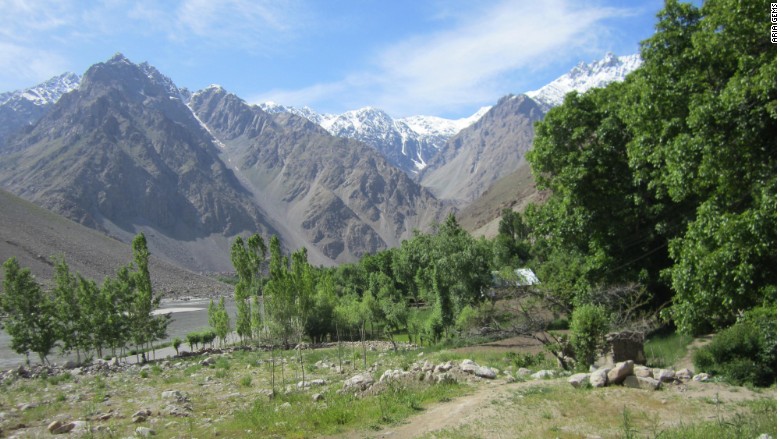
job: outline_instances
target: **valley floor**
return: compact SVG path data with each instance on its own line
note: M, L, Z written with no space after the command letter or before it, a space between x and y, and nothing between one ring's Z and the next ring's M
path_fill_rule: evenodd
M516 358L492 347L453 350L409 349L393 352L386 343L370 343L364 370L360 343L333 348L275 353L273 363L270 352L233 350L159 361L152 364L105 364L49 376L19 378L17 372L0 373L0 437L50 437L55 421L71 430L68 437L124 437L152 435L164 438L241 437L420 438L513 438L712 437L758 437L761 433L776 437L776 387L761 389L732 386L718 382L690 382L667 385L656 391L617 387L575 389L562 377L549 379L515 378ZM494 380L465 373L462 364L466 357L499 373ZM367 373L375 383L363 389L359 385L347 389L345 381ZM531 369L547 369L551 363L540 363ZM451 379L437 381L436 376L447 374ZM397 380L379 378L392 372ZM271 398L272 381L278 393ZM503 343L516 346L518 339Z

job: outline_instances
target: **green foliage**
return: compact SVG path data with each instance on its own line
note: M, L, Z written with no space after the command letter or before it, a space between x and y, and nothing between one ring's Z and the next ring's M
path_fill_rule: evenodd
M209 325L220 341L220 345L224 345L227 337L230 332L230 320L226 308L224 297L221 297L217 306L211 299L208 309L208 319Z
M687 354L688 346L693 340L692 335L681 333L672 333L670 334L660 334L652 336L645 342L644 349L647 359L648 366L657 367L672 367L682 358Z
M756 309L745 315L743 319L715 335L711 343L696 352L694 356L694 363L699 370L715 375L719 375L736 384L743 384L748 383L759 386L765 386L776 382L777 370L777 344L776 309L764 307Z
M176 351L176 355L179 355L179 349L182 343L182 342L181 338L177 337L175 337L172 341L172 346L175 350Z
M705 2L701 8L669 0L659 15L656 34L641 44L642 66L623 82L582 94L571 93L537 125L534 146L527 156L539 186L552 192L546 204L529 207L522 217L529 225L534 268L549 290L572 305L585 302L588 290L637 281L653 295L655 306L672 301L670 316L680 331L698 333L731 325L742 310L776 303L776 178L777 172L776 49L766 37L766 3L717 0Z
M21 268L15 258L10 258L3 265L4 271L3 290L0 296L0 309L3 315L3 328L11 337L11 347L16 353L28 355L32 352L38 354L41 362L46 362L46 357L55 346L58 339L58 327L55 317L55 301L51 294L44 291L27 268Z
M592 305L583 305L576 308L572 313L570 326L571 334L571 343L575 353L577 362L580 366L586 368L594 363L599 353L603 350L606 345L606 335L609 329L609 316L603 307Z

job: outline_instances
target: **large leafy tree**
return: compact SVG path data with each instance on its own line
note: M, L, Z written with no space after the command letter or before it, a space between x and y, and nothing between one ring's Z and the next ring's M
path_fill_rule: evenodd
M569 94L562 106L552 110L538 126L534 149L527 155L540 185L553 193L546 205L533 207L526 213L535 243L533 251L542 279L554 279L553 286L572 303L588 303L590 293L602 285L639 281L655 295L658 304L672 298L671 316L681 331L698 332L730 325L743 310L776 301L776 50L769 40L768 3L756 1L710 0L700 8L670 0L660 12L656 35L641 44L643 65L624 82L581 95Z
M5 330L11 337L11 347L15 352L29 356L30 352L37 353L42 363L46 363L46 358L57 343L58 337L58 325L54 313L55 301L53 295L43 290L33 277L29 269L20 267L16 258L10 258L3 264L4 272L3 290L0 296L0 309L3 315L3 325Z

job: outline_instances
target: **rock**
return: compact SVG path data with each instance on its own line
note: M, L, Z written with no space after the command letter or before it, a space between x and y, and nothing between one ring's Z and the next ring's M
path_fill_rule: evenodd
M437 365L434 369L434 373L437 373L446 372L452 369L453 365L454 364L450 361L446 361L448 362Z
M438 384L453 384L457 383L457 380L454 375L453 375L449 372L445 372L435 376L435 383Z
M141 416L146 417L151 416L152 413L150 409L146 408L144 409L139 410L132 415L132 417Z
M685 368L686 369L681 369L675 372L675 378L681 381L687 381L691 380L694 375L693 371L689 369Z
M495 379L497 375L497 373L491 368L483 366L480 366L475 370L474 374L479 377L490 379Z
M648 377L639 377L635 375L630 375L624 378L623 385L626 387L632 388L636 388L648 390L656 390L661 386L661 382L652 378Z
M65 369L74 369L80 365L76 362L77 361L69 360L65 362L62 367Z
M589 381L591 386L595 388L604 387L608 384L608 370L602 368L590 373Z
M209 357L200 362L201 365L205 367L212 365L216 363L216 361L213 357Z
M52 434L64 434L70 432L76 426L71 423L64 423L60 421L53 421L47 426L47 430Z
M459 366L462 371L469 374L474 374L479 366L473 361L469 359L464 359Z
M146 427L137 427L135 431L136 436L145 437L155 436L156 432L150 428Z
M163 391L161 395L162 399L169 400L175 400L181 402L187 401L188 397L177 390L169 390L167 391Z
M710 377L707 373L702 373L695 375L693 378L694 381L702 382L704 381L708 381Z
M607 374L609 384L618 384L622 383L624 379L628 376L633 374L633 369L634 365L633 361L628 361L620 362L615 365Z
M577 388L584 387L586 383L589 383L590 377L590 373L577 373L568 378L567 382L573 386L573 387Z
M286 402L276 407L275 411L278 412L282 410L287 410L292 408L292 406L290 402Z
M143 415L134 415L132 418L132 422L135 423L141 423L146 421L147 417Z
M541 379L545 379L554 378L556 374L557 373L553 370L541 370L531 375L531 378L539 380Z
M634 365L634 375L638 377L651 378L653 378L653 371L652 369L645 366L638 365Z
M670 369L663 369L657 368L653 370L653 378L662 382L667 382L665 383L671 382L675 380L675 372Z
M520 379L531 374L532 372L531 370L526 368L521 367L519 367L516 373L516 377Z
M318 393L317 393L313 395L312 396L312 401L315 402L323 401L324 400L324 396L322 394Z
M344 381L343 390L351 389L364 390L371 386L374 382L373 378L370 374L366 373L356 375Z

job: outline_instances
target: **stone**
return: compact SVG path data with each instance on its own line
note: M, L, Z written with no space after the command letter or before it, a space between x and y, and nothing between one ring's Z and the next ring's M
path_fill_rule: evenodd
M182 401L186 401L188 400L187 396L183 394L180 391L176 390L170 390L166 391L163 391L161 395L162 399L171 400Z
M645 366L639 365L635 365L634 368L634 375L638 377L651 378L653 378L653 371L652 369Z
M675 372L675 378L681 381L686 381L691 380L694 375L693 371L689 370L691 369L684 368L679 370Z
M145 422L147 418L143 415L134 415L132 418L132 422L135 423L140 423Z
M275 411L278 412L282 410L287 410L292 408L292 406L290 402L286 402L276 407Z
M541 370L531 375L531 378L539 380L541 379L545 379L554 378L556 374L557 373L553 370Z
M701 373L694 376L693 375L693 380L699 382L701 382L708 381L710 377L707 373Z
M52 434L64 434L70 432L76 426L71 423L64 423L60 421L53 421L47 426L47 430Z
M435 383L438 384L453 384L457 383L457 380L454 375L453 375L449 372L445 372L435 376Z
M595 388L604 387L608 384L608 370L602 368L590 373L589 381L591 386Z
M633 369L634 365L633 361L628 361L620 362L615 365L607 374L609 384L618 384L622 383L624 379L628 376L633 374Z
M369 373L356 375L344 381L343 389L353 389L364 390L373 385L374 381L373 377Z
M497 375L495 371L492 369L488 367L482 366L478 366L474 373L474 374L479 377L490 379L495 379Z
M474 374L479 366L472 360L468 359L464 359L459 366L462 371L469 374Z
M578 373L569 377L567 381L571 385L576 388L580 388L585 386L589 382L590 378L590 373Z
M666 383L675 381L675 371L668 369L655 368L653 371L653 378L660 381Z
M652 378L648 377L639 377L635 375L630 375L624 378L623 385L626 387L632 388L636 388L648 390L656 390L661 386L661 382Z
M137 427L135 431L135 435L142 437L146 437L155 436L157 432L150 428L146 427Z
M517 378L522 378L531 374L532 372L531 370L526 368L520 367L515 374Z
M322 394L318 393L312 395L312 401L315 402L323 401L324 400L324 396Z

